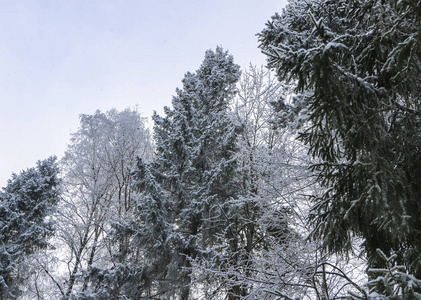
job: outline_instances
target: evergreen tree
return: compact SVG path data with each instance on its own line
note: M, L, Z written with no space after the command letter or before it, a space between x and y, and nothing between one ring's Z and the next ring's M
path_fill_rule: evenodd
M53 235L54 229L51 216L55 206L59 200L59 185L58 170L55 157L50 157L49 159L37 162L37 166L23 171L19 174L13 174L7 185L0 194L0 299L14 299L18 297L20 292L19 287L30 274L28 269L21 270L21 265L25 258L37 252L38 250L48 248L48 244L47 239Z
M165 116L154 115L155 126L156 156L151 164L139 164L137 188L140 192L138 199L138 213L140 229L136 235L139 239L139 245L143 250L150 272L150 276L155 282L155 293L187 299L191 296L190 288L194 279L191 260L209 258L222 264L229 263L228 258L221 256L224 251L211 251L214 246L223 244L224 249L232 249L236 247L236 230L233 225L229 201L237 196L238 186L234 175L236 163L235 158L237 129L228 116L228 105L235 93L235 85L240 75L239 66L233 63L233 57L219 47L215 51L207 50L202 66L194 73L187 73L183 81L183 88L177 90L172 102L173 108L165 107Z
M361 236L365 240L363 246L372 266L382 263L377 259L376 248L381 249L388 257L393 251L398 254L399 262L407 265L412 272L421 275L421 218L421 150L421 73L421 14L419 1L372 0L368 1L334 1L326 0L304 1L291 1L281 15L276 14L259 35L260 46L267 55L269 67L276 70L280 80L288 80L296 84L296 92L303 99L301 103L308 113L307 126L301 134L301 140L309 145L311 154L321 161L311 167L318 172L318 180L326 189L323 195L314 199L315 204L311 217L315 226L313 237L322 239L325 247L332 252L345 252L350 249L352 236Z

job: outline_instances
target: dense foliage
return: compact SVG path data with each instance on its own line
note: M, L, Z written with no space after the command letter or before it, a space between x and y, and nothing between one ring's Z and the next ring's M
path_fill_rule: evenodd
M315 206L311 216L314 226L313 238L321 238L326 249L332 252L342 252L350 249L353 235L364 237L364 249L374 267L378 265L376 249L380 248L387 256L396 251L400 261L420 276L421 224L420 220L421 172L421 127L420 75L421 67L421 15L417 1L318 1L291 1L281 15L276 14L259 35L260 46L268 56L268 65L276 71L280 80L288 80L296 85L296 93L302 97L300 104L307 115L307 126L299 138L310 146L310 153L321 161L311 167L317 172L319 181L326 189L321 197L315 197Z
M13 174L7 185L0 194L0 298L5 299L14 299L18 297L20 293L20 286L29 276L30 268L23 263L27 257L35 253L39 250L48 247L48 238L52 236L54 232L53 224L51 216L60 196L58 170L55 156L51 158L37 162L37 166L23 171L19 174Z
M152 280L159 286L155 288L168 295L177 295L182 299L189 299L192 277L191 260L203 258L217 260L219 264L228 266L233 263L230 257L223 257L225 250L214 250L219 247L231 249L236 246L235 228L229 200L235 198L238 193L237 182L234 172L236 163L234 158L236 143L236 128L228 116L228 105L235 92L235 84L240 75L239 66L233 63L233 57L218 47L215 51L207 51L203 62L195 73L187 73L183 81L183 88L178 90L172 102L173 108L165 108L165 118L155 114L153 118L155 122L154 133L156 148L154 160L148 166L140 163L137 184L140 194L138 199L139 223L142 225L138 234L140 240L139 247L144 248L147 261L155 272Z

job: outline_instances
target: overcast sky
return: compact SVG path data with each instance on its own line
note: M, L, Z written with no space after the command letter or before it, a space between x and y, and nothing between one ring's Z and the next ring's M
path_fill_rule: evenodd
M77 131L80 113L93 114L97 108L104 111L114 108L121 110L138 104L143 116L150 117L154 109L161 113L163 106L170 105L172 96L187 71L195 71L203 60L205 51L219 45L233 54L235 62L244 68L250 63L260 65L265 63L265 56L259 52L256 34L263 29L266 21L276 12L281 12L287 0L155 0L119 1L97 0L82 1L2 0L0 12L0 187L4 187L11 173L34 166L36 161L52 155L63 156L71 132Z

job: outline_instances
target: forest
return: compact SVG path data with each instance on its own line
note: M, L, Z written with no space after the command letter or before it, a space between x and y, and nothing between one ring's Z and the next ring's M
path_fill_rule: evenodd
M81 114L78 130L72 134L65 154L38 161L36 166L12 175L0 193L0 299L60 299L67 300L110 299L228 299L309 299L328 300L339 299L368 300L421 299L421 0L291 0L281 13L272 16L257 34L257 46L268 61L266 66L251 65L242 71L235 61L235 55L219 46L205 52L203 62L197 69L186 73L163 115L153 114L153 130L147 129L146 120L136 108Z

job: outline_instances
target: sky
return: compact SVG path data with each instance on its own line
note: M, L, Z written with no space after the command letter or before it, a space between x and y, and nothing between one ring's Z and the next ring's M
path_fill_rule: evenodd
M275 12L281 12L287 1L283 0L136 0L83 0L20 0L0 0L1 5L0 16L0 187L4 187L13 173L35 166L36 161L55 155L60 158L64 153L72 133L78 129L80 114L93 114L97 109L104 111L114 108L120 110L137 105L143 117L150 117L154 110L161 114L164 106L170 106L172 97L186 72L197 70L203 60L205 51L221 46L234 56L234 61L244 69L251 63L255 65L265 65L265 56L259 51L256 35Z

